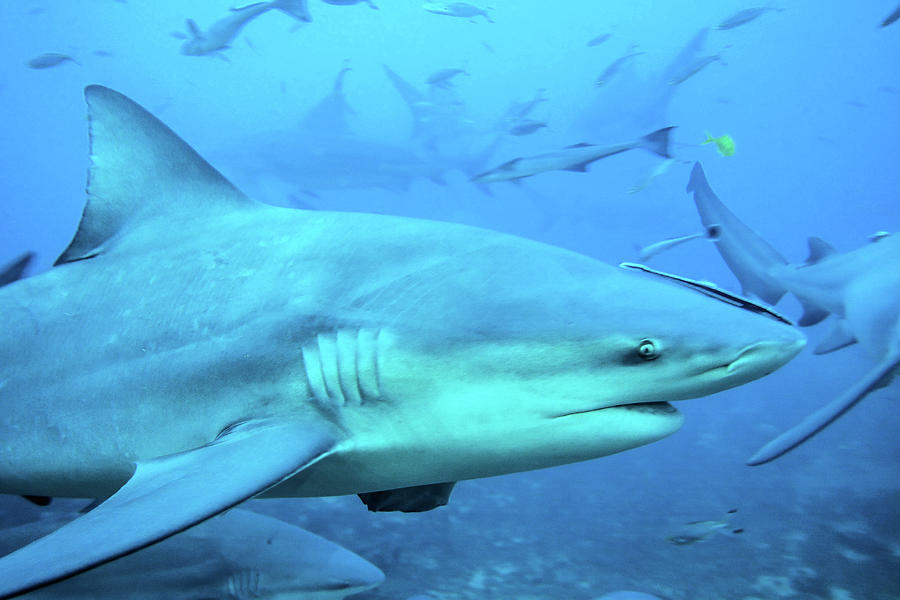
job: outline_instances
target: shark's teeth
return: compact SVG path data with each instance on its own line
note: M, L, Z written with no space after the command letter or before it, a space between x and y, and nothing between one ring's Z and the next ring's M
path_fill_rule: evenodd
M348 405L362 405L365 401L379 398L381 394L379 380L377 354L380 331L363 329L355 330L342 329L335 332L319 333L314 340L302 347L302 356L309 389L316 401L325 407L335 409Z

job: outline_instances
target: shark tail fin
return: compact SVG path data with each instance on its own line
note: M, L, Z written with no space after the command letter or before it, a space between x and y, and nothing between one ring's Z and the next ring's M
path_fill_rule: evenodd
M280 11L302 22L311 22L312 19L307 6L307 0L273 0L270 7Z
M723 204L710 187L700 162L694 164L686 191L694 193L694 200L703 225L708 228L717 227L718 237L715 242L722 257L741 284L744 295L753 296L774 306L787 291L772 271L788 262L760 236L741 221Z
M669 151L669 140L670 132L676 127L670 126L655 131L640 138L639 147L664 157L671 158Z

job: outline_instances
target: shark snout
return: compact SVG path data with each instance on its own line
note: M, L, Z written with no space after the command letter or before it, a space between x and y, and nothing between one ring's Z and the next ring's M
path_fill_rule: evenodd
M758 341L750 344L741 349L733 359L725 367L727 375L747 375L754 378L768 374L778 369L799 354L806 345L806 338L794 328L789 328L778 339Z

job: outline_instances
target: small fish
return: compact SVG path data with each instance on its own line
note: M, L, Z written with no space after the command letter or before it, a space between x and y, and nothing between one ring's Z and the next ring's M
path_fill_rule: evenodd
M66 62L72 62L79 65L81 64L69 55L58 53L44 53L29 60L25 63L29 68L36 69L42 69L51 68L62 64Z
M547 123L545 122L527 119L515 125L508 130L508 133L515 136L520 136L529 135L537 131L542 128L547 127Z
M684 68L676 72L668 82L669 85L679 85L703 69L710 64L722 60L719 53L714 55L704 56L700 57L684 66Z
M444 88L451 86L452 84L452 79L461 74L468 74L466 70L462 68L446 68L433 72L426 80L426 84Z
M709 132L706 132L707 138L701 145L713 143L715 144L718 152L721 156L734 156L736 149L735 142L731 136L727 134L722 135L714 138Z
M705 238L711 241L718 241L721 231L721 227L717 225L710 225L706 231L663 240L646 246L639 249L639 261L646 261L659 254L678 245L697 239Z
M644 54L644 52L637 52L630 50L629 52L612 62L597 79L595 83L597 87L601 87L607 84L621 68L625 64L630 60L639 55Z
M900 19L900 4L891 14L887 16L881 24L880 27L886 27L890 25Z
M363 3L367 4L371 9L379 9L379 7L374 4L372 0L321 0L324 2L332 5L341 6L346 6Z
M495 23L488 14L486 10L465 2L425 2L422 7L425 11L435 14L473 19L478 16L483 16L487 22Z
M587 42L586 46L591 47L601 45L611 37L611 34L606 34L598 35Z
M691 544L705 540L716 533L724 530L730 527L730 517L737 512L737 509L732 509L720 520L697 521L687 523L680 528L675 534L666 538L666 540L676 545L684 545ZM743 532L742 528L731 530L731 533L738 534Z
M671 166L677 162L684 162L674 158L667 158L656 166L656 167L627 190L629 194L638 193L650 185L654 180L668 171Z
M782 11L785 9L773 7L754 7L738 11L715 26L715 29L722 30L732 29L750 22L754 20L763 14L772 11Z

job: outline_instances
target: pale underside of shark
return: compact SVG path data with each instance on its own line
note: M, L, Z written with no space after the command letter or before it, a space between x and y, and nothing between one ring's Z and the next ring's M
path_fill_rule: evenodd
M805 326L814 325L832 314L835 322L831 331L815 349L817 354L830 352L857 342L878 362L871 370L842 394L760 449L748 462L755 465L771 461L796 447L829 425L874 390L888 385L900 368L900 247L900 235L881 236L867 245L849 252L840 253L818 238L809 238L810 256L804 264L790 264L762 238L743 223L717 198L707 182L699 162L694 168L687 189L692 191L703 225L717 225L719 234L715 242L723 258L742 285L744 294L775 305L786 292L794 294L804 307L804 313L798 324Z
M0 287L0 385L1 493L106 499L96 509L0 560L0 598L10 598L148 546L255 496L338 495L428 485L547 467L598 457L655 441L678 430L683 418L668 402L711 394L769 374L797 354L805 341L793 327L654 275L629 272L562 249L477 228L380 215L294 210L263 205L248 199L162 123L125 96L97 85L86 90L92 151L87 201L76 235L49 272Z

